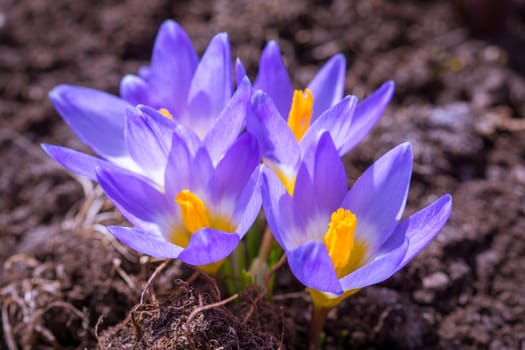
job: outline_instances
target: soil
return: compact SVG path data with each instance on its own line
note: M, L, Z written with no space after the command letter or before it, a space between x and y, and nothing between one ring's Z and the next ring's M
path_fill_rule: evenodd
M283 267L279 272L273 302L269 304L259 291L250 290L239 297L241 301L212 305L226 297L219 295L213 282L177 262L166 263L138 255L109 236L103 226L124 221L93 183L70 175L45 156L39 145L43 141L88 151L55 112L47 98L47 92L58 83L82 85L117 93L121 76L134 72L149 59L156 31L163 20L171 17L181 23L201 53L212 35L219 31L228 31L234 55L241 57L253 78L260 53L267 39L278 39L296 87L303 88L323 62L339 51L347 58L346 92L362 98L390 78L396 82L396 95L377 128L346 158L351 181L382 153L400 142L411 141L416 155L407 215L449 191L454 198L454 211L448 224L433 242L402 271L384 283L363 289L329 314L323 338L324 349L525 349L525 70L525 2L380 0L358 1L233 1L103 0L94 5L92 1L0 0L0 288L1 314L0 349L163 349L172 348L277 349L303 349L307 337L310 303L306 292ZM491 17L474 7L488 4L501 7L486 11Z

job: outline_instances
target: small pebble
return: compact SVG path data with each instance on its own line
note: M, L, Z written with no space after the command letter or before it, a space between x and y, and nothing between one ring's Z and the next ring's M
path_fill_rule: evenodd
M447 287L449 283L449 278L445 273L441 272L436 272L428 276L423 279L423 285L425 289L436 290L441 290Z

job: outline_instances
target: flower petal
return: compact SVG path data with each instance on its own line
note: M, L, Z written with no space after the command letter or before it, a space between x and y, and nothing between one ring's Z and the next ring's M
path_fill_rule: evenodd
M108 229L110 233L123 243L141 253L157 258L170 258L175 260L183 250L183 248L165 240L161 237L140 229L114 226L110 226Z
M165 212L169 212L172 207L163 194L156 189L146 181L135 175L127 172L110 171L98 168L97 171L97 179L107 196L114 204L132 223L133 217L146 222L157 222L163 218ZM132 214L132 218L126 216L126 213Z
M321 234L326 231L329 219L332 212L339 208L347 192L347 180L344 166L339 156L328 131L323 131L318 137L315 144L311 145L305 153L297 175L293 199L298 211L301 215L310 219L310 225L319 224L316 228L311 227L308 231L312 230L317 231ZM316 239L322 239L322 237L316 237Z
M50 91L49 98L59 113L66 122L74 131L84 143L91 147L93 150L106 159L113 160L129 156L124 138L125 112L128 104L123 100L113 95L93 89L66 85L59 85Z
M311 90L314 97L314 107L313 109L312 122L320 116L322 112L334 105L342 99L344 90L346 61L343 55L337 54L332 57L319 71L307 87Z
M234 203L249 180L253 171L260 162L257 140L250 133L245 133L233 144L224 157L219 163L215 170L215 193L217 201L225 199L229 199Z
M345 291L361 288L381 282L392 276L396 272L399 270L399 265L403 259L407 251L408 245L408 241L406 238L394 248L382 255L378 256L372 261L341 279L341 285Z
M167 118L158 111L148 106L142 105L138 105L136 108L150 118L154 119L156 123L159 123L163 125L163 129L172 129L172 131L178 133L184 140L191 154L195 154L198 149L202 146L202 142L199 138L191 129L186 126L182 124L177 124L171 120Z
M441 197L430 205L412 215L400 223L396 228L389 239L382 245L381 250L386 250L391 249L390 247L406 237L408 240L408 249L402 261L398 267L398 271L402 268L416 256L429 242L433 240L443 227L447 221L452 211L452 199L450 195L446 194Z
M357 106L357 98L353 96L348 96L334 106L325 111L322 115L317 118L304 135L300 142L301 148L304 150L308 148L311 144L317 140L319 132L323 130L329 131L340 156L343 156L348 151L347 146L349 139L353 137L353 118L356 106Z
M192 125L192 129L202 138L206 135L209 129L226 105L232 94L232 74L230 48L227 35L222 33L214 36L202 58L198 66L191 84L188 97L188 110L185 118L192 118L186 120L188 125Z
M229 233L209 228L204 228L192 234L188 245L179 256L179 259L188 264L193 265L204 265L216 262L228 256L236 247L240 240L240 237L234 233Z
M261 194L261 189L262 169L263 165L259 165L252 173L251 177L238 198L236 208L233 215L233 222L237 223L237 227L236 231L242 239L247 231L248 231L257 217L261 210L262 201Z
M303 242L304 230L304 226L299 222L299 218L296 212L295 206L291 198L280 180L268 167L263 165L262 186L261 190L265 215L269 226L271 229L274 237L281 247L286 251L294 249Z
M347 143L342 148L342 154L346 153L361 141L369 132L383 114L394 93L395 85L393 81L388 81L373 93L357 105L352 122L351 133L346 137Z
M247 74L242 62L239 58L237 58L235 63L235 67L236 81L237 86L239 86L241 85L243 80L246 76L247 79Z
M168 20L161 25L155 41L152 57L152 61L149 67L145 85L134 79L126 78L121 81L121 96L135 104L148 104L157 109L162 108L167 108L176 119L184 110L191 81L198 63L198 58L190 40L178 23ZM147 99L141 99L146 95ZM147 90L143 89L147 85Z
M319 205L317 201L316 192L313 182L313 171L308 168L307 164L303 160L300 164L298 169L292 201L297 209L298 213L307 218L317 218L319 215ZM314 165L314 161L311 162L312 169Z
M254 84L254 89L260 89L266 92L272 99L281 116L287 119L291 105L293 94L293 88L287 71L277 42L272 40L267 43L262 53L259 64L259 71Z
M313 178L313 182L315 189L315 200L318 204L321 211L328 216L340 206L347 192L347 181L345 169L329 133L326 132L320 135L315 155L315 161Z
M197 152L195 156L192 160L191 169L191 173L189 190L201 196L208 196L206 197L209 201L215 188L214 168L208 152L205 147L201 147Z
M123 169L108 161L101 159L64 147L46 144L42 144L42 147L48 155L67 169L72 172L85 177L93 181L97 181L96 172L96 167L112 170L123 170Z
M247 128L258 140L263 158L279 168L285 170L295 171L298 165L301 155L300 149L295 137L283 118L279 114L269 95L262 91L257 91L252 97L252 112L248 119Z
M130 105L145 104L149 105L153 105L156 103L149 98L154 96L150 91L150 86L146 80L139 76L130 74L126 74L121 80L120 85L120 94L124 100L128 101Z
M343 294L343 290L335 272L332 261L324 244L322 241L310 241L287 253L288 263L292 272L299 281L307 287L339 295Z
M237 138L242 129L244 128L249 106L251 93L251 87L248 79L246 78L241 83L239 87L217 119L215 123L204 139L204 143L209 152L214 164L217 164L220 159Z
M343 203L343 207L351 210L357 216L356 239L365 239L371 254L388 238L403 213L408 193L412 168L412 150L409 143L404 143L389 151L367 169L350 190Z
M164 177L166 196L169 198L175 198L175 195L184 189L189 189L191 182L191 178L194 174L192 172L192 156L185 141L182 136L175 132L172 137L172 142L169 153L165 172L165 179Z
M125 133L129 151L132 157L135 161L143 170L144 175L155 180L158 184L163 185L163 177L173 133L173 127L167 127L164 123L158 122L153 118L142 113L139 109L130 107L127 111L127 123Z

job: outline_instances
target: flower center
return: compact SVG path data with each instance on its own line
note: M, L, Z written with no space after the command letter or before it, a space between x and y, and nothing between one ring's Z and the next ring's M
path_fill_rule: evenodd
M295 90L294 93L291 107L288 118L288 124L290 128L299 142L307 130L310 124L311 119L313 110L313 95L309 89L305 89L304 92L300 90Z
M324 238L324 242L334 266L337 276L340 278L348 274L357 268L362 264L364 256L366 255L367 247L365 242L355 240L355 231L357 223L357 218L351 211L347 209L340 208L331 214L331 220L327 231Z
M166 117L167 118L171 120L173 120L173 116L169 111L169 110L165 108L161 108L160 110L159 108L159 113L160 113Z
M182 247L186 247L189 243L192 234L205 227L209 227L226 232L234 233L236 228L230 219L222 215L211 215L203 201L195 194L186 189L178 193L175 198L175 201L180 207L183 225L174 227L170 235L170 241L175 244Z
M180 192L176 195L175 202L180 206L182 218L185 228L191 233L193 233L204 227L210 227L210 220L207 209L203 201L195 194L185 189Z

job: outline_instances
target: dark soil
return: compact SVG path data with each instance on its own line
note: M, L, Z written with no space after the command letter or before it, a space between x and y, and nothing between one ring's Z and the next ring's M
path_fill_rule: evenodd
M348 156L348 168L352 180L388 148L408 140L414 145L415 163L408 213L414 212L444 193L451 192L455 201L452 217L437 239L400 273L381 285L369 287L344 302L330 314L325 327L324 348L473 349L525 349L525 0L516 1L505 19L506 30L497 32L499 23L459 10L454 4L470 2L389 0L351 1L200 1L136 0L120 1L0 0L0 281L1 318L0 349L115 349L214 348L237 349L271 348L302 349L307 336L310 302L302 287L281 268L272 305L267 304L255 290L240 296L241 302L205 309L221 299L212 282L202 277L191 279L192 271L174 261L157 273L150 286L146 283L161 262L137 255L110 237L103 226L122 222L121 216L90 181L72 177L45 156L38 144L46 142L87 150L61 120L47 99L47 92L58 83L82 85L117 93L121 75L134 72L149 59L156 31L164 18L179 20L201 53L211 36L218 31L228 31L234 55L242 58L253 78L263 44L270 39L278 39L297 88L304 87L323 62L336 52L343 52L349 62L345 91L362 97L390 78L398 85L392 104L372 134Z

